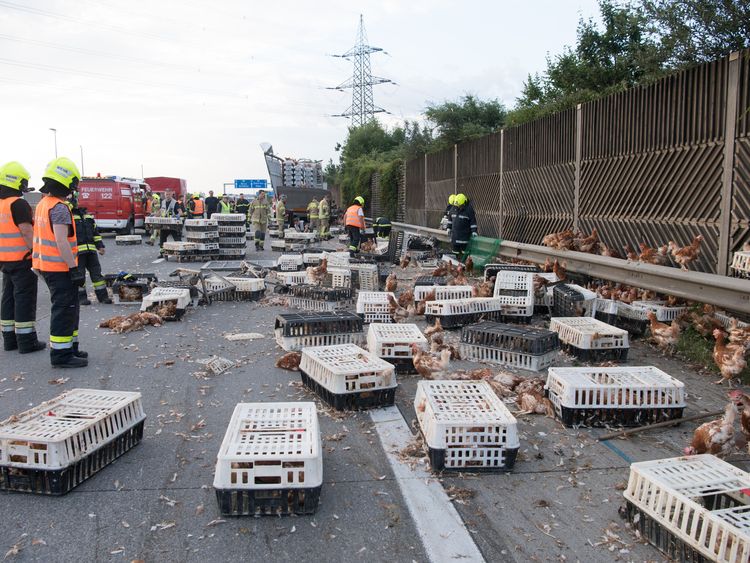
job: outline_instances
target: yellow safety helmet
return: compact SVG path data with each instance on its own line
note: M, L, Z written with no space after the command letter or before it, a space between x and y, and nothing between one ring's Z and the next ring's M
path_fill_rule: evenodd
M16 190L21 191L27 186L30 175L28 171L17 161L12 161L0 167L0 185L8 187Z
M156 200L160 200L161 198L161 197L158 193L154 192L153 193L153 199Z
M460 193L462 194L457 194L454 199L454 204L459 207L463 206L464 205L468 202L468 198L464 194Z
M60 157L53 160L48 164L42 179L50 179L58 182L69 189L74 188L81 176L77 166L69 159L65 157Z
M454 205L456 196L455 194L450 194L448 198L448 204L450 205Z
M192 196L192 198L200 198L200 194L198 193L194 193Z
M362 196L358 196L354 198L354 201L358 203L362 206L364 206L365 202L364 198Z

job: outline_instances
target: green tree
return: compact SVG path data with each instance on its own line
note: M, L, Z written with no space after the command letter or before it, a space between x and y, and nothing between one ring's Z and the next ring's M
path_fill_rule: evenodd
M457 101L446 101L440 104L429 104L425 111L425 115L429 123L433 125L437 134L429 149L438 150L462 141L482 136L499 130L504 125L507 112L502 103L497 100L482 101L472 95L466 94Z

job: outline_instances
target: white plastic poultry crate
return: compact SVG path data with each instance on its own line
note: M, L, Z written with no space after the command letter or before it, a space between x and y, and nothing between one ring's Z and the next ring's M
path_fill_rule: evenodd
M138 245L142 244L142 235L117 235L115 238L115 244L124 246L133 245Z
M650 366L622 367L550 367L545 388L559 418L568 426L597 426L610 425L637 426L681 418L686 405L684 384L656 367Z
M276 228L268 228L267 233L268 237L273 238L280 238L280 234L281 234L280 230Z
M304 269L303 255L297 255L285 254L278 257L277 262L277 267L279 271L298 271Z
M720 321L723 326L728 329L731 325L734 318L725 311L716 311L714 314L715 318ZM745 322L737 320L737 328L744 328L750 325L750 323Z
M284 239L289 240L293 240L311 242L315 241L317 236L316 232L302 232L295 230L297 229L289 228L284 230Z
M204 242L202 243L196 243L197 249L202 252L213 251L219 250L220 247L218 243L214 242Z
M473 297L473 287L469 285L444 286L438 285L429 286L419 285L414 287L414 300L417 302L424 301L427 296L434 292L434 296L431 300L438 301L460 299L468 299Z
M89 389L73 389L53 399L12 417L0 423L0 490L17 491L53 495L65 494L142 441L145 416L140 393Z
M671 322L688 309L686 306L676 307L670 307L663 301L633 301L631 305L637 308L643 309L647 311L652 311L656 316L657 321L662 322Z
M333 301L327 301L315 299L300 297L292 295L288 299L289 307L307 311L318 312L334 312L347 310L351 305L351 300Z
M622 496L626 499L628 520L649 542L666 554L668 558L686 561L714 561L723 563L750 562L750 507L748 493L750 489L750 475L734 466L709 454L704 454L635 463L631 464L628 485Z
M350 256L348 252L326 252L325 255L327 262L328 266L333 267L349 267L350 263Z
M246 233L246 226L243 224L236 225L234 224L220 223L218 227L218 231L220 236L241 236Z
M198 243L179 241L168 241L163 243L162 248L163 250L171 252L183 252L198 251Z
M152 225L158 227L182 227L182 220L178 218L170 217L162 217L150 216L145 218L145 225Z
M360 291L378 291L379 287L379 275L378 266L375 264L351 264L348 266L352 272L356 272L357 282L357 286Z
M280 271L275 273L276 278L281 284L289 286L294 285L303 285L309 283L307 272L303 271L282 272Z
M323 465L319 424L315 402L271 402L267 403L238 403L234 410L218 454L214 482L220 513L225 516L303 514L314 514L318 505L323 482Z
M230 258L238 258L246 255L246 248L224 248L220 247L218 251L219 256Z
M398 373L415 373L411 345L416 344L421 348L426 348L427 340L417 325L409 323L398 324L384 323L370 323L367 338L367 348L372 353L394 365Z
M189 242L199 242L205 240L218 240L219 236L219 231L193 231L186 229L185 235Z
M512 307L512 309L503 313L507 316L520 316L529 317L533 315L534 309L534 299L533 278L535 274L531 273L510 271L499 271L496 276L493 297L500 300L502 304Z
M349 235L344 233L345 234L339 234L338 237L338 241L344 243L348 242L349 240Z
M734 253L731 268L738 277L750 278L750 251L739 251Z
M318 394L323 401L338 410L352 409L393 405L397 384L394 366L359 347L352 344L303 348L300 368L303 383Z
M155 287L148 295L144 296L141 306L141 311L146 311L154 305L164 305L173 301L176 305L176 313L175 318L179 319L184 314L187 307L191 302L190 290L186 288Z
M225 237L220 237L218 241L220 245L246 245L246 237L229 237L223 236Z
M351 286L351 277L352 275L351 270L342 268L327 267L325 286L331 287L350 288Z
M285 244L283 240L271 240L271 250L274 251L278 251L283 252L285 249ZM252 233L248 233L249 236Z
M515 306L505 304L502 299L494 298L468 298L470 299L431 301L427 301L425 307L425 316L429 322L436 318L440 319L443 328L455 328L478 321L480 317L487 319L496 319L506 315L514 316Z
M215 219L186 219L184 223L186 230L193 228L218 227L218 221Z
M361 291L357 295L356 312L363 316L365 323L379 322L384 323L389 323L393 322L393 312L391 303L389 297L395 300L395 295L391 292L383 292L377 291L373 292Z
M414 404L418 423L429 449L430 462L433 470L488 471L508 471L512 469L520 446L516 420L486 381L450 381L419 381Z
M247 218L244 214L231 214L213 213L210 218L220 224L225 223L235 223L240 222L244 224Z
M364 343L363 322L360 316L350 312L333 313L329 312L319 313L310 312L297 314L290 313L279 315L276 320L274 332L277 344L286 351L298 351L306 347L327 346L339 344L353 344L360 345Z
M629 335L627 330L621 329L590 317L552 317L549 329L557 333L564 349L568 350L582 360L626 360L629 348Z
M303 253L303 263L307 266L314 266L318 265L325 256L324 251L319 253Z

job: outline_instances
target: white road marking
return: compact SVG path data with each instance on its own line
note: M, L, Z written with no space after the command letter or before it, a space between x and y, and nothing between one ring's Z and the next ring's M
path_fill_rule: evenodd
M152 260L152 264L157 264L161 263L165 261L164 258L160 258L153 261Z
M370 415L423 545L425 551L432 563L461 561L472 562L484 562L485 560L441 484L427 471L420 467L412 469L398 459L396 454L414 438L397 406L371 410Z

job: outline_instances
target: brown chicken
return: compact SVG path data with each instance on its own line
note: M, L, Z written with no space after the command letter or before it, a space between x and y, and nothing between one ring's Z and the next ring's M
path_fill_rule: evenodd
M409 304L406 308L402 307L399 307L394 310L392 314L395 323L400 323L406 321L408 318L416 315L416 307L414 304Z
M414 293L411 289L402 293L398 298L398 305L405 308L414 303Z
M435 320L434 325L426 327L424 331L424 335L429 338L431 336L437 333L445 331L442 326L439 318Z
M600 255L609 257L613 258L622 259L622 255L614 248L606 246L605 244L600 242Z
M299 370L299 368L302 356L301 352L289 352L280 357L275 363L275 367L291 371L295 371Z
M664 245L658 248L652 248L642 242L639 245L641 251L638 257L638 261L656 265L666 265L669 263L668 252L668 246Z
M734 425L737 414L737 409L734 403L730 402L726 407L724 416L722 418L712 421L703 424L696 429L690 446L684 449L684 455L690 455L710 453L720 458L728 456L734 450Z
M540 267L541 271L545 273L549 273L552 272L553 263L551 259L552 258L547 257L545 260L544 264Z
M567 276L565 268L565 264L561 265L559 264L556 258L553 264L552 270L555 274L560 282L564 282L567 278Z
M377 251L377 243L374 239L370 239L361 243L360 247L360 251L366 253L373 253Z
M461 360L461 357L459 349L453 345L445 343L443 333L436 333L429 338L430 344L430 351L433 353L439 353L446 349L451 352L450 359L453 360Z
M405 254L407 255L403 256L400 262L400 266L403 270L404 269L408 267L411 261L411 257L409 254Z
M690 245L682 247L678 247L674 241L669 241L668 247L674 259L680 266L684 270L688 270L687 265L696 260L700 254L700 247L703 240L702 235L696 235Z
M750 326L740 327L737 318L732 318L730 322L730 326L728 330L729 336L729 343L739 345L744 347L746 351L750 350Z
M626 244L623 248L626 254L626 256L627 260L632 261L637 261L639 260L639 256L632 247L628 244Z
M468 285L468 281L464 274L465 269L463 265L461 265L451 272L453 276L452 279L448 280L447 285Z
M133 302L142 301L143 296L143 292L142 288L138 287L130 287L123 285L118 287L118 296L121 302Z
M672 323L671 325L657 321L656 316L651 310L647 314L650 324L651 339L661 350L670 352L675 349L680 335L680 327L678 323Z
M397 279L395 272L391 272L387 277L385 283L385 291L390 292L395 292L397 288L398 284Z
M451 354L450 350L445 349L440 352L439 356L435 356L423 350L415 343L411 345L413 366L420 375L427 379L433 379L434 374L445 371L449 365Z
M164 320L159 316L155 314L147 312L140 312L125 316L117 316L101 322L99 328L108 328L117 333L125 333L139 330L146 326L161 326Z
M522 381L514 388L517 394L516 403L521 410L516 414L544 414L549 417L554 417L554 408L550 400L544 396L544 391L545 379L541 378L533 378Z
M468 256L465 261L465 271L471 275L474 271L474 262L471 256Z
M689 316L692 325L698 333L705 337L712 335L714 330L718 329L723 330L723 325L720 320L715 317L715 307L707 304L702 307L702 314L692 311Z
M729 394L730 399L734 401L737 406L742 408L740 416L740 429L745 439L749 453L750 451L750 396L739 390L731 390Z
M590 236L581 239L577 241L577 245L578 251L586 253L598 253L599 249L599 241L597 229L593 228Z
M452 266L450 262L443 262L434 269L431 274L434 277L443 277L452 274Z
M174 301L168 301L163 303L152 306L149 310L151 312L165 320L174 320L177 314L177 303Z
M325 281L327 273L327 258L323 258L318 266L313 266L306 268L307 277L310 282L315 285L321 285Z
M435 300L436 295L435 290L433 290L424 295L424 299L416 303L416 307L415 314L420 316L425 314L426 308L426 302Z
M492 297L494 292L495 278L494 276L489 280L485 281L478 284L473 287L472 294L475 297L484 297L482 298Z
M717 329L713 333L716 340L713 352L713 358L715 363L719 368L723 378L713 383L719 384L726 380L729 380L731 386L733 378L738 377L748 364L744 356L746 351L744 346L735 344L725 344L724 339L724 331Z

